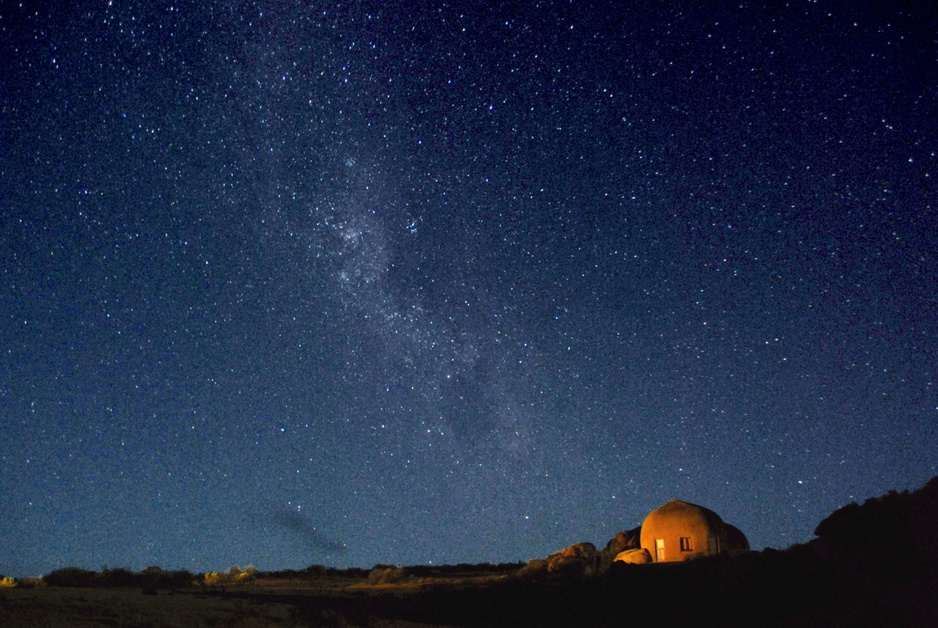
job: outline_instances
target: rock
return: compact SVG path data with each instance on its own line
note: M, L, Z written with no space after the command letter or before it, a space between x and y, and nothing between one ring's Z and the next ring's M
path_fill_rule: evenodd
M622 562L628 564L644 564L651 563L652 559L650 553L645 549L640 548L638 549L631 549L625 550L616 555L614 562Z
M560 556L582 558L588 561L592 561L596 559L598 553L595 546L591 543L587 542L583 542L572 545L562 551Z
M532 559L525 564L517 573L518 576L524 578L538 578L547 574L549 569L549 564L548 560L542 559Z
M607 544L604 551L614 556L626 550L640 548L640 533L641 527L636 528L628 531L622 531L616 534Z
M548 564L548 572L553 575L565 577L588 577L595 574L595 567L591 562L580 556L567 556L560 554L552 557Z
M588 542L573 544L559 553L548 557L548 571L552 574L573 577L588 577L596 574L599 567L599 554L594 545Z

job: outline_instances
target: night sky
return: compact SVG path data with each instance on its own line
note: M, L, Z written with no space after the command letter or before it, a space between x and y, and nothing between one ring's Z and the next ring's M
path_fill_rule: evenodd
M707 506L747 533L754 550L808 541L821 518L851 501L920 486L938 472L938 22L931 2L488 2L125 2L4 2L0 3L0 573L26 576L65 566L208 569L253 565L260 569L524 561L584 540L601 545L672 497Z

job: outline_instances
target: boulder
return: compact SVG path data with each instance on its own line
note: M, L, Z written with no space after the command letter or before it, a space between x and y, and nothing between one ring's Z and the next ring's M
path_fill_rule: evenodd
M548 564L548 572L553 575L572 578L587 577L595 575L595 567L591 562L580 556L567 556L559 554L552 557Z
M548 557L548 571L552 574L573 577L588 577L596 574L599 566L599 554L594 545L588 542L573 544L560 552Z
M622 562L628 564L644 564L651 563L652 559L650 553L645 549L631 549L623 551L616 555L614 562Z
M583 542L572 545L562 551L560 555L564 557L571 557L582 558L588 561L592 561L596 559L598 553L595 546L591 543L587 542Z
M640 527L627 531L622 531L616 534L607 544L604 551L614 556L626 550L640 548Z

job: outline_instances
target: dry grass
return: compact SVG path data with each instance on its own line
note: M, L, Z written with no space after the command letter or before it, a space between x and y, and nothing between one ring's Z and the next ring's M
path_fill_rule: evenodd
M170 594L145 595L138 589L80 589L49 587L39 587L31 589L8 589L0 592L0 624L10 628L31 628L68 626L76 628L107 626L121 627L186 628L197 626L239 627L246 628L275 625L287 627L308 625L296 620L296 614L292 605L273 602L253 605L249 600L194 592Z

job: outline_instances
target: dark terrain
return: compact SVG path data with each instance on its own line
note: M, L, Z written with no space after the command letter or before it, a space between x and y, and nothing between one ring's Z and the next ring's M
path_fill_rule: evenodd
M5 626L530 626L723 625L792 626L938 626L938 482L937 477L917 491L886 495L839 509L818 525L815 540L780 551L766 550L732 558L707 558L684 563L633 565L616 563L596 576L581 577L521 569L521 565L462 565L443 567L407 567L377 566L371 570L337 570L314 566L300 572L260 572L212 586L192 584L206 580L185 572L168 572L152 568L136 574L122 569L98 573L66 568L48 575L43 582L19 582L17 587L0 589L0 625Z

